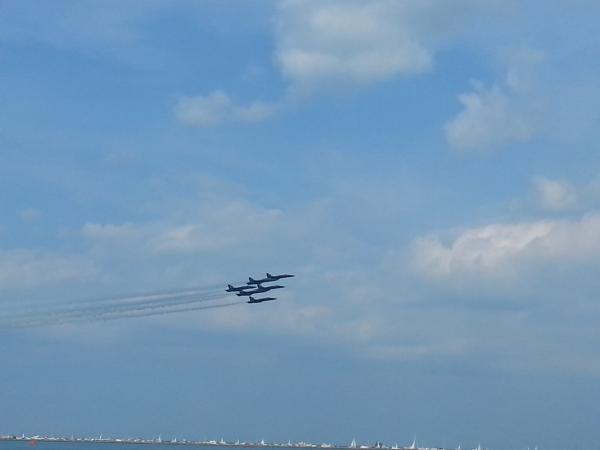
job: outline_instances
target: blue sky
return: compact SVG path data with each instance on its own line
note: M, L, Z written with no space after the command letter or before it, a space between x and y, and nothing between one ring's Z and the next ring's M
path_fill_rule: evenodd
M590 445L600 438L594 419L600 397L598 266L600 262L599 47L595 38L599 8L594 2L405 1L174 2L160 1L5 2L0 5L0 305L5 309L19 304L211 284L279 270L298 274L277 303L123 321L0 331L3 363L0 373L0 432L206 437L285 440L410 442L415 435L423 445L559 448Z

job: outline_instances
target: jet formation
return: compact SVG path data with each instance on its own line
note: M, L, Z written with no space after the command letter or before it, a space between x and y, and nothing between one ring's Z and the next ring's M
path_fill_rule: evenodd
M280 285L264 285L264 283L271 283L286 278L294 277L294 275L288 274L273 275L267 272L265 278L255 279L250 276L246 285L236 286L229 284L227 286L226 292L233 293L240 297L247 297L250 299L245 303L253 304L276 300L276 297L267 297L255 298L253 295L267 292L272 290L284 288L286 286Z

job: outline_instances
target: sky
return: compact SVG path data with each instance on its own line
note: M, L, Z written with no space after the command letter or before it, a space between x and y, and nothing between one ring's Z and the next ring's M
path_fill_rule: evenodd
M435 0L211 1L4 1L0 2L0 310L126 293L223 284L270 272L296 273L276 302L125 320L0 330L0 434L63 434L291 441L418 443L423 446L564 449L597 446L600 393L600 278L600 47L596 38L600 4L592 1Z

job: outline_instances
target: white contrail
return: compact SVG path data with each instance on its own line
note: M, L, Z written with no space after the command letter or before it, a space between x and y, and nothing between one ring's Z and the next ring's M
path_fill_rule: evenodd
M174 307L223 299L228 295L224 290L222 284L192 288L166 291L158 291L93 299L68 300L49 303L27 307L21 303L21 309L5 310L0 309L0 327L16 327L55 323L64 323L75 321L87 320L91 318L110 317L130 313L134 317L151 312L151 315L165 314L171 311L175 312ZM189 310L202 309L206 308L194 306ZM209 307L216 307L220 305L212 305Z
M42 313L23 313L16 315L10 315L0 316L0 326L23 323L42 322L68 320L86 317L96 317L104 315L123 313L134 311L139 311L171 308L175 306L221 300L227 296L224 293L207 296L188 295L184 296L172 297L106 305L90 305L78 308L73 308L65 310L55 310Z
M120 311L107 314L99 314L76 317L59 317L42 319L35 321L26 321L7 323L4 325L10 328L25 328L66 324L84 323L144 317L169 314L227 307L247 303L244 301L237 301L228 303L220 304L196 306L191 306L175 308L171 307L164 307L157 311L147 309L138 311Z
M109 311L121 309L136 309L141 306L148 305L172 304L177 302L200 301L206 301L213 300L225 297L226 293L221 291L220 293L206 294L201 296L195 292L188 292L175 295L156 295L141 297L131 297L98 304L93 303L89 304L86 302L68 307L49 308L49 307L19 311L20 312L4 313L0 318L5 319L30 318L40 316L44 317L49 316L74 315L87 312L100 311Z
M140 299L161 298L181 295L196 294L207 294L223 292L223 284L212 285L173 290L161 290L123 294L97 298L85 298L51 301L24 301L14 302L10 305L2 305L4 308L11 307L16 310L46 310L53 308L74 305L81 305L89 303L108 303Z

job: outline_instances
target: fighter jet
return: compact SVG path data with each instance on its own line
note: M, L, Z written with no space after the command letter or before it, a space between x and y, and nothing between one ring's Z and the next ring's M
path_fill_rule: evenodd
M289 274L273 275L269 274L271 273L266 273L266 278L261 279L257 280L252 278L253 277L249 277L249 281L246 283L249 285L259 285L262 283L277 281L278 280L284 278L294 277L294 275Z
M262 293L267 292L274 289L279 289L284 288L284 286L278 285L267 286L257 285L253 290L249 291L250 290L242 291L239 292L235 295L240 296L250 296L258 293Z
M254 303L261 303L267 301L272 301L277 299L273 297L255 298L251 296L250 295L249 300L247 303L251 304Z
M245 286L235 287L230 284L228 284L228 288L224 291L229 292L241 292L249 289L253 289L255 287L246 285Z

